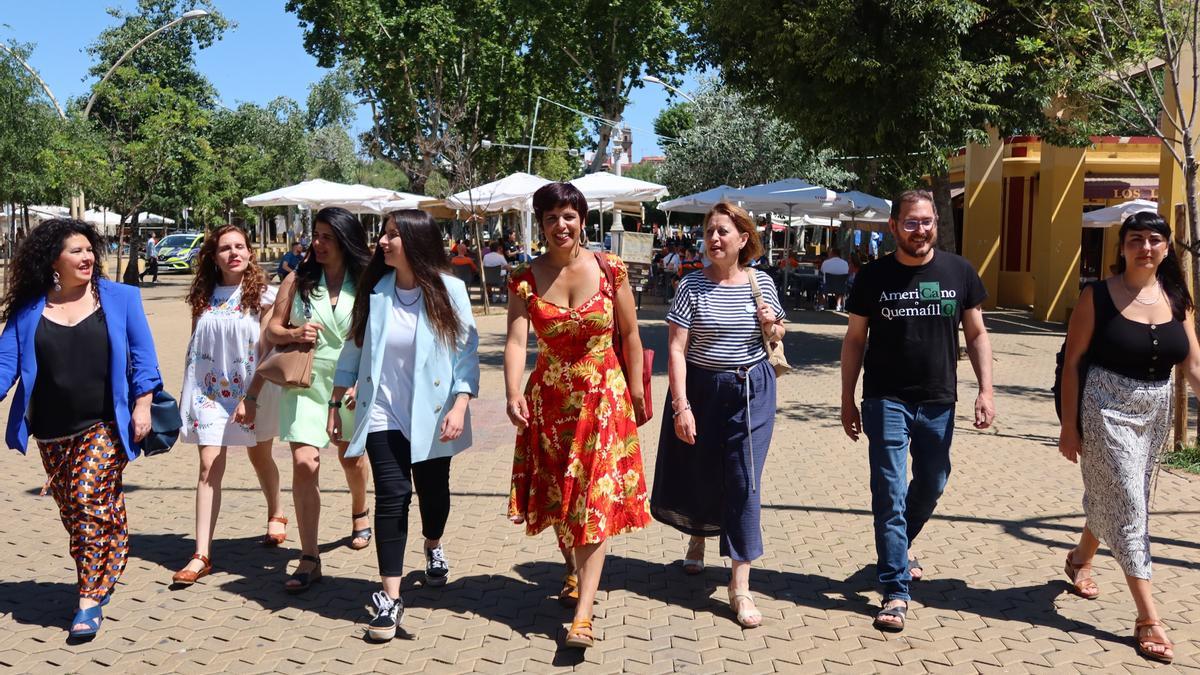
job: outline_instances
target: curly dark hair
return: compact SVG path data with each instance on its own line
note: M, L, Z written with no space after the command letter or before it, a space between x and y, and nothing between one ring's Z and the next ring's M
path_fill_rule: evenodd
M186 299L191 308L193 318L199 317L208 309L214 290L221 277L221 273L216 261L217 248L220 240L224 235L232 232L240 234L245 242L249 258L241 284L242 292L242 306L246 312L257 315L260 311L261 297L267 286L267 280L265 272L257 262L254 249L246 232L236 225L224 225L207 235L198 256L197 263L197 272Z
M66 239L74 235L81 235L87 238L95 254L91 284L92 292L98 307L100 303L99 280L104 277L102 265L103 238L92 225L85 222L68 218L56 218L42 222L27 235L16 250L11 263L9 287L2 301L3 308L0 312L0 320L7 322L21 309L45 296L54 283L52 265L63 252Z
M313 217L315 239L315 223L325 223L331 227L343 256L347 275L355 286L369 263L372 254L367 245L367 233L360 220L349 211L339 207L327 207L318 211ZM309 250L295 272L296 289L305 303L309 303L314 292L323 292L318 289L323 272L323 266L316 260L315 247L310 245Z

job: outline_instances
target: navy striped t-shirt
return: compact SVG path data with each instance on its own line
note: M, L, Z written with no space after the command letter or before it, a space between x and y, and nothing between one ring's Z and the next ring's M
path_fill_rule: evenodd
M749 282L738 285L720 285L709 280L702 270L686 274L680 282L666 320L690 331L686 359L689 364L712 370L730 370L741 366L752 365L766 358L756 307ZM777 317L782 318L784 314L774 282L766 272L750 269L748 273L757 274L756 279L765 304L773 309Z

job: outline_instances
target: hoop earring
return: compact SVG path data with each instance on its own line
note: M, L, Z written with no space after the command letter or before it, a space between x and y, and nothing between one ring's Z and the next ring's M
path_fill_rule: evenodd
M60 281L60 276L58 272L54 271L52 275L53 283L53 287L56 292L61 292L62 288Z

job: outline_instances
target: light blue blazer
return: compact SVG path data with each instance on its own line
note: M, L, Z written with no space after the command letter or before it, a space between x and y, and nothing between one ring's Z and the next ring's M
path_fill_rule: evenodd
M411 463L451 456L469 447L472 442L469 411L465 419L463 432L458 439L445 443L438 440L442 419L451 408L458 393L478 396L480 374L478 354L478 336L465 283L454 277L442 273L442 279L463 329L453 350L436 337L422 301L417 321L415 341L415 376L410 422ZM368 325L361 348L351 339L347 340L339 358L334 385L341 387L357 386L354 430L350 438L346 457L363 455L369 424L371 407L374 403L384 358L386 335L393 321L392 300L395 272L389 272L375 286L371 293Z
M102 279L99 283L99 293L110 345L110 374L116 423L126 455L131 461L140 454L140 445L133 441L131 410L136 397L163 389L152 336L137 288ZM26 413L37 377L35 334L45 306L45 296L16 311L0 335L0 401L4 398L15 383L17 388L8 419L6 440L9 447L25 453L28 443L29 431Z

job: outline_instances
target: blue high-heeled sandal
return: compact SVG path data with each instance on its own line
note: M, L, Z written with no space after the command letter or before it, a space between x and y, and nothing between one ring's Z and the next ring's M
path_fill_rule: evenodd
M94 638L98 632L103 618L103 604L101 604L90 608L78 610L71 623L71 628L69 631L69 638L76 640L82 640ZM81 630L75 630L75 626L80 624L88 626L88 628Z

